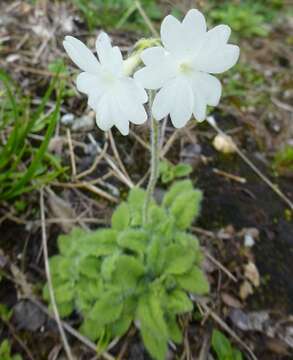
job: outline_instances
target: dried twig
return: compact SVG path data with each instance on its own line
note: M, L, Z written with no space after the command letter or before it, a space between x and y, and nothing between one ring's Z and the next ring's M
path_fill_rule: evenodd
M119 155L119 153L116 146L115 140L111 131L110 129L109 134L109 138L111 146L112 149L115 157L120 168L128 179L131 181L130 177Z
M247 344L243 342L237 334L219 317L205 302L205 301L198 299L196 299L196 302L204 309L208 316L209 316L225 331L237 342L246 350L252 360L258 360L256 356Z
M49 263L48 259L47 238L46 231L45 218L44 199L43 188L41 188L40 193L40 207L42 227L42 240L45 268L49 291L50 299L56 322L58 327L61 338L63 343L64 349L69 360L74 360L67 338L63 329L61 321L56 302L53 287L50 271Z
M75 177L76 175L76 165L74 151L73 144L72 142L70 129L67 128L66 130L68 143L70 154L71 164L72 172L72 176Z

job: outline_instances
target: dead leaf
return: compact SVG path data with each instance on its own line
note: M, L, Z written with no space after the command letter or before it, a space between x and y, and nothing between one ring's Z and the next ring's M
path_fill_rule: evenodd
M253 294L253 290L252 286L249 282L245 280L240 286L239 295L242 300L246 300L248 296Z
M56 218L60 220L59 224L63 231L67 233L71 231L74 226L74 221L69 221L77 218L77 217L75 213L70 204L65 201L60 197L55 194L52 190L48 189L47 188L48 198L48 204L52 214L54 218Z
M244 266L245 271L244 275L255 287L259 287L260 285L260 276L258 270L256 266L253 262L250 262Z
M243 304L235 297L228 293L224 292L222 292L221 295L221 297L223 301L227 306L235 308L242 308L243 306Z

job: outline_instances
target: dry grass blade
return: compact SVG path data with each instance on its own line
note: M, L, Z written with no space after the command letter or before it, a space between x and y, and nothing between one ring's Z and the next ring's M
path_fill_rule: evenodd
M203 308L206 313L206 315L211 317L216 323L234 339L242 348L246 350L252 360L258 360L256 356L247 344L242 341L239 337L222 319L203 301L196 299L196 302Z
M74 360L66 335L63 329L56 302L53 287L50 271L49 263L48 258L47 237L46 233L45 214L44 203L44 199L43 188L41 188L40 193L40 210L41 214L42 236L42 242L44 259L46 275L47 279L50 298L51 303L55 318L61 338L63 343L64 349L69 360Z

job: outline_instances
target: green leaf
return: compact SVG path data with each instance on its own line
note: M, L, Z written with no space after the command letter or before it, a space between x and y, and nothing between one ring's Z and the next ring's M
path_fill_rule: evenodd
M112 228L118 231L124 230L125 229L129 226L130 220L130 216L129 209L128 205L124 202L117 207L117 208L114 213L113 212L111 223L112 221Z
M173 245L169 245L166 249L166 258L164 268L164 273L167 274L182 274L186 272L191 269L192 266L195 258L195 256L194 252L189 249L188 247L184 247L178 244L171 244Z
M131 226L138 226L142 224L142 211L144 204L146 195L145 191L139 188L135 187L130 190L128 198L128 202L130 213L131 222Z
M133 316L126 314L127 315L122 315L118 320L111 325L111 332L113 337L122 337L128 330L133 320Z
M86 317L83 322L80 328L80 332L91 340L94 341L96 341L102 334L104 329L103 325L102 328L99 323L95 320Z
M213 330L212 339L212 347L213 349L216 353L219 360L234 360L233 357L233 352L231 344L228 338L221 332L217 330Z
M169 191L165 194L163 201L163 205L166 207L170 207L173 203L178 195L185 192L192 190L193 190L193 186L191 181L189 180L182 180L184 181L179 181L173 184Z
M155 293L146 294L140 298L137 310L137 317L140 323L141 334L145 345L150 354L157 360L164 360L166 357L167 350L168 332L167 325L164 319L163 311L159 302L158 298Z
M146 243L148 239L147 236L146 232L142 230L131 229L127 229L119 234L117 241L118 244L122 247L129 250L133 251L142 256L146 248Z
M123 308L123 303L119 297L119 293L116 291L109 291L104 293L102 297L98 300L96 302L89 314L90 318L98 323L101 328L105 325L112 323L118 320L122 312Z
M184 230L190 227L195 218L199 215L200 208L200 204L202 199L202 192L198 190L190 190L178 195L174 201L170 209L171 213L174 217L176 225L179 229Z
M162 274L166 257L166 248L162 242L162 241L161 237L155 236L153 236L151 243L147 249L147 256L146 261L148 272L153 276L159 276Z
M69 303L65 303L57 304L57 306L59 314L62 318L70 316L74 309L74 306L72 302L67 302ZM50 307L51 309L51 306Z
M119 252L115 252L114 254L105 258L102 263L101 270L101 274L104 280L111 281L112 275L115 270L116 266L116 262L119 256L120 256Z
M65 257L60 255L57 255L50 258L49 264L51 273L54 280L59 277L61 281L62 280L66 281L66 280L70 279L70 275L72 266L72 264L71 260Z
M74 301L75 294L74 287L68 282L66 282L66 283L58 285L57 287L54 287L54 293L57 303L59 304L71 302L73 299Z
M181 163L181 164L176 165L174 169L174 174L176 178L179 177L184 177L188 175L192 172L192 168L191 165L187 164L185 164Z
M75 251L77 246L76 246L80 241L80 239L84 238L88 232L80 228L74 228L71 232L70 234L62 235L61 234L58 238L58 247L61 254L65 256L70 256Z
M94 279L98 278L99 274L100 266L100 262L96 257L90 256L81 260L78 266L78 269L80 274L92 279Z
M179 285L185 290L198 295L203 295L208 293L209 291L209 284L203 272L198 267L194 267L191 271L186 274L178 275L177 274L176 279Z
M138 259L132 256L128 255L122 255L117 258L115 269L112 278L113 284L118 287L123 291L127 292L127 294L129 290L135 290L138 280L145 274L145 269L143 263Z
M193 308L193 304L186 293L184 291L180 290L175 290L166 295L166 304L168 311L169 312L173 314L182 314L188 312L190 312Z
M172 340L173 341L178 344L182 343L183 339L182 331L179 326L177 321L176 316L168 316L166 322L167 322L168 332L169 336Z

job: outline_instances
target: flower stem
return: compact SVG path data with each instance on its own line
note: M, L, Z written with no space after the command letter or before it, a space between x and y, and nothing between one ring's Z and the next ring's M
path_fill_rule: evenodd
M146 224L148 219L148 213L149 207L155 188L159 173L159 154L160 150L159 133L159 125L152 115L151 111L150 109L151 131L150 135L151 139L151 156L150 171L151 171L149 180L146 192L146 196L144 205L143 210L143 223ZM150 93L150 108L152 104L152 98L154 97Z

